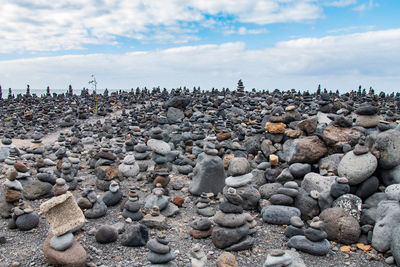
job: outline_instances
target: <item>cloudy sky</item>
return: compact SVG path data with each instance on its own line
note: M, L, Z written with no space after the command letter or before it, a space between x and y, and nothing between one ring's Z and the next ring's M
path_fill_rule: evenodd
M150 88L157 86L172 88L182 86L199 86L203 89L228 87L235 88L238 80L242 79L246 88L287 90L293 88L314 91L320 83L329 90L347 91L358 88L359 83L368 89L371 85L377 91L395 92L400 91L400 0L118 0L0 0L0 85L4 88L25 88L27 83L33 88L67 88L70 83L75 88L90 87L88 83L94 73L100 88L118 88L127 89L146 86Z

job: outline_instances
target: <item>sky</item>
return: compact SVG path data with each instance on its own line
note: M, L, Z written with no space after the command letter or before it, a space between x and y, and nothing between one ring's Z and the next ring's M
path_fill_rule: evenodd
M356 89L361 85L366 88L373 87L375 91L400 92L400 0L118 0L0 0L0 85L4 88L25 88L28 83L33 90L48 87L62 89L71 84L74 89L92 88L92 74L96 79L98 88L121 89L162 87L167 89L185 86L191 88L200 86L204 91L213 88L236 88L237 80L242 79L246 89L271 90L275 89L286 90L294 89L315 91L320 83L322 88L344 92Z

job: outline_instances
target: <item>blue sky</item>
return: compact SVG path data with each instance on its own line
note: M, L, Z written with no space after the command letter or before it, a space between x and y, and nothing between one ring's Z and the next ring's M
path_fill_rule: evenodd
M283 90L294 88L302 90L315 90L319 83L328 89L346 91L357 88L359 83L368 89L372 85L377 91L400 91L400 24L400 1L396 0L122 0L58 0L0 0L0 84L4 88L24 88L28 82L32 88L67 88L70 83L76 88L87 87L92 74L96 76L99 88L130 88L159 86L169 88L181 86L200 86L204 89L228 87L234 88L238 79L243 79L246 88L269 89L279 88Z

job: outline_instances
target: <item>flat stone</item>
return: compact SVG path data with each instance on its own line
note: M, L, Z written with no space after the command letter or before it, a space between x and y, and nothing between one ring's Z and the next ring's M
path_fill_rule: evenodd
M64 251L72 246L74 241L74 235L70 232L60 236L53 236L50 240L50 247L58 251Z
M271 224L286 225L290 223L290 218L293 216L300 216L301 214L300 210L294 207L283 206L275 205L270 205L272 206L267 206L262 209L261 214L264 221Z
M244 213L240 214L228 213L224 213L220 211L218 211L214 217L214 222L221 226L231 228L239 227L243 225L247 222L247 214Z
M314 242L309 240L304 236L292 236L287 243L287 246L290 247L296 248L296 249L313 255L320 256L326 255L330 250L331 246L328 240L324 240L319 242Z
M248 173L243 175L237 176L231 176L225 179L225 183L227 186L237 188L248 184L252 182L253 175L251 174L253 173Z
M87 255L85 249L76 241L73 242L72 246L64 251L58 251L50 247L50 239L53 237L50 234L46 239L43 245L43 252L49 264L58 265L64 266L79 267L85 266L86 258L87 260Z

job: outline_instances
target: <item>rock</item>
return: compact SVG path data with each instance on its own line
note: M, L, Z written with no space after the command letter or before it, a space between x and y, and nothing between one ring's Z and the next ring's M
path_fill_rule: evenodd
M265 125L265 129L270 133L275 134L281 134L285 133L286 126L285 124L281 122L275 123L271 122L267 122Z
M104 202L99 199L92 205L94 206L90 209L87 209L84 213L85 217L89 219L94 219L99 218L103 216L107 213L107 207Z
M353 217L349 215L340 207L330 208L326 209L319 215L320 219L324 222L324 230L326 231L329 240L336 241L345 244L353 244L357 242L359 238L361 232L359 224L357 220Z
M395 226L391 234L391 238L392 237L390 249L397 264L398 266L400 262L400 226Z
M327 238L327 233L324 231L320 229L315 229L311 227L309 228L307 228L304 232L305 237L309 240L314 242L318 242L323 240Z
M230 251L238 251L250 249L254 246L254 242L255 242L254 238L248 236L238 242L226 248L225 249L225 250Z
M174 204L169 202L166 208L161 211L161 214L166 217L172 217L176 215L180 212L179 208Z
M169 107L166 115L169 122L172 123L181 122L183 118L184 120L185 115L184 115L183 111L177 108L171 107Z
M266 222L272 224L276 224L280 225L289 224L290 222L290 218L293 216L300 216L301 214L300 210L294 207L282 206L277 205L273 205L271 206L267 206L262 209L261 214L262 217L265 223Z
M121 240L121 244L125 246L135 247L138 246L145 246L147 242L149 239L149 232L147 228L143 225L139 224L140 225L133 225L127 228L124 234L122 235Z
M283 145L283 153L285 160L289 163L315 163L328 152L328 151L324 143L316 136L310 136L297 139L290 139L286 141Z
M339 183L335 182L331 187L330 193L333 198L337 198L341 196L342 195L346 194L350 192L350 186L347 184L343 183Z
M212 227L212 223L209 219L205 218L200 218L196 220L191 222L190 225L194 229L202 231L210 229Z
M378 110L377 107L373 106L369 104L361 104L355 111L355 113L359 115L373 115L377 114Z
M385 189L385 193L386 193L388 199L391 200L400 201L400 184L392 184Z
M358 115L355 123L358 126L360 126L365 128L369 128L376 127L382 119L381 116L377 115Z
M400 153L398 153L398 149L400 146L400 131L396 130L389 130L378 134L376 138L375 142L373 146L373 150L376 150L380 152L379 162L379 166L384 169L391 169L399 165L400 165Z
M367 198L377 191L379 186L379 181L377 177L373 176L371 176L359 185L358 185L356 193L356 195L362 199L366 199Z
M121 191L119 189L117 192L113 192L109 191L105 192L101 197L101 199L105 204L105 205L109 207L110 206L114 206L118 204L121 200L123 196Z
M118 173L120 176L121 177L132 178L136 178L140 171L139 165L135 162L134 164L130 165L124 164L120 164L118 167Z
M269 198L269 202L270 200L271 204L276 205L291 206L289 205L293 204L294 200L293 198L284 194L275 194Z
M336 182L336 176L323 176L316 173L311 172L307 174L306 174L302 182L301 181L301 186L305 191L309 193L313 190L320 192L326 191L330 191L331 186Z
M247 214L245 213L240 214L230 213L224 213L220 211L217 211L215 216L214 217L214 222L221 226L231 228L233 228L241 226L247 222Z
M270 197L278 192L279 188L281 188L283 187L281 183L269 183L262 185L259 189L260 195L261 193L261 198L265 199L269 199Z
M317 242L314 242L309 240L304 236L292 236L287 243L287 246L290 247L296 248L298 250L308 253L312 255L321 256L325 255L330 251L331 247L329 241L325 239L325 240Z
M238 242L243 238L247 236L249 230L249 226L247 223L237 228L228 228L217 226L214 227L212 233L212 238L214 245L218 248L223 249L237 243Z
M118 237L118 234L117 229L111 226L107 225L102 225L97 231L95 235L96 241L102 244L105 244L110 243L116 241Z
M376 222L373 231L372 240L371 244L377 251L381 252L385 252L390 249L390 245L392 241L392 231L394 227L400 224L400 206L398 201L393 201L387 200L385 201L381 201L378 205Z
M253 177L252 173L248 173L243 175L237 176L231 176L225 179L225 183L227 186L237 188L248 184L252 182L253 178Z
M64 251L72 246L74 241L74 235L70 232L60 236L53 236L50 240L50 247L58 251Z
M37 212L33 212L29 213L26 213L17 217L16 221L15 221L17 228L23 231L28 231L38 226L39 222L39 216Z
M24 187L23 194L24 197L29 200L34 200L39 199L43 197L48 197L52 196L52 184L39 181L40 180L33 180L25 183L23 187Z
M238 267L238 263L234 255L228 252L224 252L217 258L216 262L216 266L219 267Z
M350 194L345 194L336 199L333 203L332 207L339 207L343 208L348 215L352 216L358 221L360 221L362 200L358 197L356 195Z
M341 148L344 144L348 144L351 146L357 145L356 144L361 136L362 135L360 131L354 129L346 128L330 125L324 129L323 134L323 139L327 145L333 147L337 148Z
M204 153L201 153L198 157L195 169L194 170L194 174L191 185L189 187L189 191L195 195L199 195L204 192L211 192L216 195L220 192L222 192L222 190L225 185L225 174L222 159L217 156L211 156Z
M19 172L25 173L29 171L28 167L24 164L22 162L16 161L14 164L14 168Z
M201 230L191 229L189 232L189 233L194 239L198 239L207 238L212 235L212 228L211 228L207 230Z
M311 172L311 165L306 163L302 164L303 163L294 163L289 166L289 170L295 179L301 179L307 174L310 172Z
M300 254L297 252L290 250L282 250L283 254L281 255L276 255L275 256L274 251L281 251L277 249L268 253L267 257L264 263L263 267L282 267L287 266L292 267L296 266L297 267L304 267L306 266L301 258Z
M147 242L146 247L149 249L153 252L161 254L166 254L170 252L170 247L167 245L161 243L157 241L155 240L157 239L151 239Z
M275 180L277 180L275 181L283 184L289 181L293 181L294 179L294 178L288 168L285 168L279 175Z
M85 218L82 211L79 207L75 201L74 197L70 191L64 194L53 198L41 204L40 210L46 217L47 222L49 223L53 234L59 236L76 229L82 226L85 222Z
M232 176L240 176L246 174L250 172L250 165L247 159L246 158L238 157L234 157L230 162L228 170L228 173Z
M300 210L301 214L301 218L304 220L309 220L316 216L320 213L319 205L317 200L309 196L304 190L300 190L299 193L295 199L294 206Z
M361 155L356 155L351 151L346 153L340 162L338 168L338 172L339 176L345 176L349 181L349 185L356 185L361 183L371 176L374 172L378 166L378 162L374 155L368 153Z
M313 118L303 120L299 122L297 126L300 130L304 131L308 135L312 134L317 128L318 121L317 117L313 117Z
M64 251L58 251L50 247L50 241L53 235L49 235L44 242L43 247L43 252L49 264L65 266L77 267L81 267L85 266L86 258L87 260L87 255L85 249L76 241L74 241L71 247Z
M167 155L171 150L171 148L168 143L164 142L163 140L151 139L147 142L147 146L153 151L159 154L163 155Z
M381 177L382 180L384 185L387 186L393 184L399 184L400 182L400 164L392 169L386 170L382 170L380 171Z

